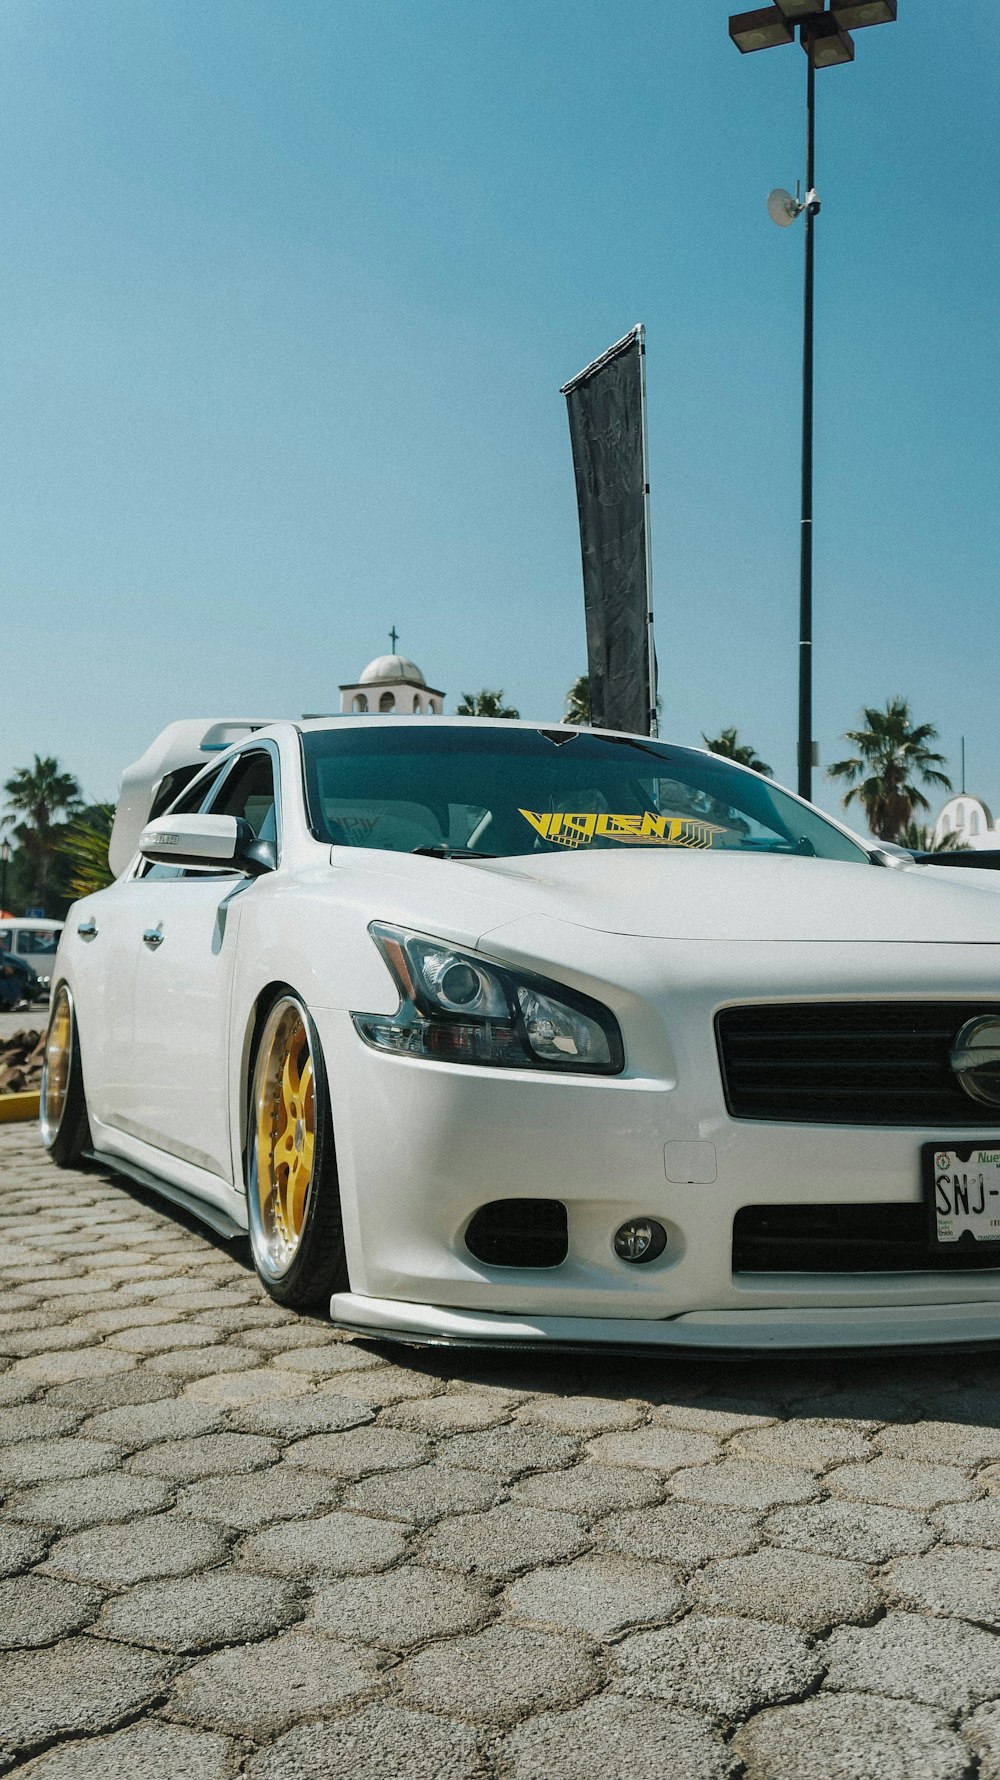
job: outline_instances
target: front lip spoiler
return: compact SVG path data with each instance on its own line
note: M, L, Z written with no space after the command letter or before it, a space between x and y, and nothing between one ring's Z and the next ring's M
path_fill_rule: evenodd
M583 1353L683 1354L687 1358L758 1358L764 1354L790 1358L819 1352L847 1357L874 1352L913 1353L990 1348L1000 1344L1000 1301L959 1304L770 1310L695 1311L660 1320L533 1316L478 1311L371 1298L345 1292L331 1298L331 1317L338 1327L355 1336L419 1346L452 1346L503 1351L537 1351Z

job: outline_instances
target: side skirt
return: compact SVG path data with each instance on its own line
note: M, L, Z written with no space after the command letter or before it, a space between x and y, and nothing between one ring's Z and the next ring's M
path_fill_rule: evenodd
M124 1175L184 1209L227 1240L246 1237L246 1230L220 1207L165 1180L133 1161L97 1150L89 1150L84 1153L87 1159L110 1171Z

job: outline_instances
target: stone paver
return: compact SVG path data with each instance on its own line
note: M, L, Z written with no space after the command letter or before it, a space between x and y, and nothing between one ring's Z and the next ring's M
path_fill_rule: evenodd
M484 1631L433 1645L402 1662L397 1672L404 1694L427 1709L482 1723L514 1720L560 1704L572 1705L592 1691L599 1677L593 1661L578 1640L545 1632L495 1625Z
M376 1702L363 1711L323 1724L308 1724L287 1733L254 1759L247 1771L250 1780L478 1780L485 1772L479 1760L479 1739L471 1727L422 1713Z
M874 1626L837 1628L825 1644L828 1670L824 1683L828 1688L872 1693L960 1711L1000 1695L1000 1639L984 1630L955 1621L933 1621L912 1613L891 1612Z
M5 1650L47 1645L90 1624L97 1617L101 1604L101 1594L93 1589L37 1574L31 1574L0 1581L0 1649Z
M168 1651L188 1652L223 1644L240 1644L269 1636L299 1617L300 1609L295 1589L267 1578L219 1569L202 1574L148 1585L132 1590L108 1604L98 1629L105 1636Z
M171 1440L144 1447L127 1460L128 1474L151 1476L187 1483L209 1476L220 1474L232 1475L254 1471L276 1461L280 1451L274 1443L261 1436L226 1431L185 1440Z
M901 1558L889 1565L886 1574L886 1588L903 1604L939 1614L952 1615L1000 1629L1000 1553L955 1546L941 1546L918 1558Z
M218 1522L225 1527L251 1533L279 1520L293 1520L336 1506L344 1486L339 1480L321 1474L302 1472L290 1473L284 1466L275 1466L249 1474L210 1476L181 1491L176 1502L177 1512L199 1519Z
M108 1735L75 1742L50 1750L17 1770L27 1780L139 1780L230 1780L238 1757L231 1741L210 1732L195 1731L185 1726L148 1719Z
M48 1543L46 1536L36 1529L12 1524L0 1524L0 1577L17 1575L30 1568L44 1557Z
M47 1649L19 1651L5 1656L0 1668L0 1749L26 1754L58 1736L100 1731L118 1725L126 1717L154 1703L164 1692L168 1672L163 1659L149 1652L119 1646L84 1636L68 1638Z
M99 1526L58 1541L50 1550L46 1566L48 1572L117 1588L129 1587L144 1581L189 1574L215 1564L226 1556L226 1545L216 1530L180 1517L165 1514L132 1521L123 1526Z
M713 1558L740 1556L753 1550L760 1543L759 1517L737 1510L678 1501L671 1501L650 1510L611 1514L598 1522L593 1531L595 1544L604 1549L628 1555L671 1561L687 1569L697 1568Z
M971 1476L956 1466L890 1458L877 1458L866 1464L849 1465L831 1470L824 1479L836 1495L856 1501L921 1510L966 1499L976 1493L976 1486Z
M1000 1780L1000 1429L995 1356L974 1354L702 1362L393 1348L348 1339L321 1317L298 1318L269 1301L249 1268L246 1245L219 1243L154 1199L97 1172L60 1174L44 1157L29 1126L0 1129L0 1767L37 1780L537 1780L664 1780Z
M813 1499L818 1493L818 1481L812 1471L733 1457L723 1459L720 1463L675 1471L669 1480L672 1493L686 1500L750 1510L762 1510Z
M377 1658L365 1649L354 1649L336 1640L295 1630L264 1642L215 1653L196 1663L179 1677L169 1707L170 1714L199 1725L250 1738L267 1738L304 1718L314 1718L369 1696L382 1688Z
M949 1728L946 1717L920 1705L846 1694L823 1695L761 1715L736 1734L735 1749L746 1760L748 1780L964 1780L968 1772L968 1753L957 1735Z
M541 1564L576 1555L590 1543L580 1520L568 1514L542 1511L502 1504L485 1512L456 1515L435 1525L423 1543L424 1560L498 1579Z
M968 1742L978 1757L980 1780L1000 1780L1000 1702L995 1701L979 1708L966 1722L963 1728Z
M348 1641L378 1644L396 1650L473 1629L491 1615L492 1599L483 1586L466 1577L411 1565L402 1565L379 1575L345 1578L316 1590L309 1629L328 1632Z
M275 1575L302 1578L314 1575L369 1574L389 1567L403 1556L407 1548L407 1534L401 1527L347 1512L336 1511L310 1519L285 1522L245 1539L240 1552L246 1566ZM288 1488L294 1488L294 1476L289 1474Z
M498 1488L493 1479L480 1473L430 1463L402 1471L394 1471L366 1477L348 1486L343 1499L344 1507L366 1514L421 1525L459 1513L487 1509L494 1504Z
M798 1630L756 1621L693 1615L661 1631L638 1633L626 1638L612 1651L620 1691L654 1698L722 1720L740 1719L764 1705L800 1695L822 1675L822 1659Z
M724 1780L732 1771L732 1762L720 1739L695 1715L641 1701L608 1695L565 1713L543 1714L518 1727L508 1738L504 1750L515 1780L594 1780L597 1775L627 1775L630 1780L664 1780L665 1775L690 1780Z
M672 1566L615 1556L584 1557L571 1564L535 1570L512 1584L507 1590L505 1604L508 1615L516 1621L583 1632L597 1638L608 1638L628 1628L651 1623L663 1623L671 1619L684 1602L684 1590Z
M765 1535L774 1545L877 1564L897 1556L925 1551L934 1541L934 1530L927 1519L905 1510L832 1500L780 1509L768 1517L764 1526Z
M695 1576L690 1586L691 1595L710 1611L778 1621L815 1633L838 1623L871 1618L882 1607L882 1595L859 1563L820 1555L765 1548L748 1555L710 1563Z

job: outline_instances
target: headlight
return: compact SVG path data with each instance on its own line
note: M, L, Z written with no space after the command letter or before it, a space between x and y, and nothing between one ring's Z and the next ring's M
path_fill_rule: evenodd
M376 922L368 927L392 974L402 1001L395 1015L351 1014L360 1036L374 1048L460 1064L528 1069L536 1068L594 1074L618 1074L624 1066L624 1052L619 1026L610 1009L566 986L508 968L437 940Z

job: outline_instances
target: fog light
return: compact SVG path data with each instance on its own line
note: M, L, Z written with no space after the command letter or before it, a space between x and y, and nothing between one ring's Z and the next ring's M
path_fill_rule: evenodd
M646 1218L636 1218L628 1221L619 1227L614 1236L614 1247L616 1255L623 1260L633 1263L648 1262L658 1257L666 1247L666 1231L659 1222Z

